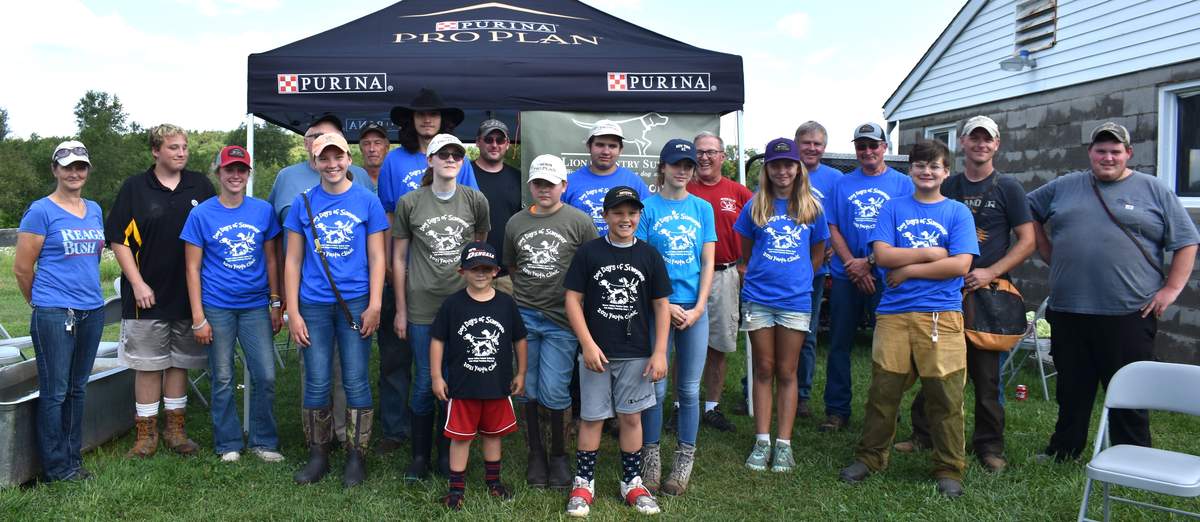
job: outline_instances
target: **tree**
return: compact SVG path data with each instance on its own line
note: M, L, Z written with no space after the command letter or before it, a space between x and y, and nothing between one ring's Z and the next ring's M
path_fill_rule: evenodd
M255 142L253 157L255 165L253 193L256 197L265 198L269 193L279 170L288 165L307 160L307 156L303 150L303 138L273 123L255 124L254 135ZM228 132L225 137L225 144L247 145L245 124L241 124L238 128Z
M96 200L104 209L111 208L122 183L128 176L145 170L153 161L145 134L137 124L130 124L118 97L101 91L88 91L79 101L74 111L79 129L79 139L88 147L92 167L84 197ZM46 171L48 176L49 167L47 162Z
M8 120L9 115L6 108L0 107L0 141L6 139L9 133Z
M30 152L33 147L23 140L0 140L0 165L3 165L3 174L0 178L0 227L11 228L18 226L24 212L31 202L49 192L48 188L53 186L48 177L40 176L31 161L34 156ZM41 156L44 164L48 165L53 145ZM47 147L36 147L42 149Z
M722 175L734 181L738 181L738 170L737 147L734 145L726 145L726 160L722 166ZM746 172L746 186L752 190L756 190L758 185L758 180L762 167L762 161L756 161ZM746 161L759 153L753 148L748 148L743 151L744 154L740 161Z

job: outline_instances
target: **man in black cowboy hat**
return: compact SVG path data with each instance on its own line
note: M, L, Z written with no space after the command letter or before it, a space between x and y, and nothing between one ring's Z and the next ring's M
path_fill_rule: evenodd
M399 126L399 147L391 151L385 159L378 180L378 195L390 220L400 197L420 187L422 177L428 167L426 149L432 137L443 133L452 134L454 128L462 122L465 116L461 109L448 107L434 90L422 89L408 107L394 107L390 114L392 121ZM478 189L478 185L470 162L465 162L457 179L457 183Z

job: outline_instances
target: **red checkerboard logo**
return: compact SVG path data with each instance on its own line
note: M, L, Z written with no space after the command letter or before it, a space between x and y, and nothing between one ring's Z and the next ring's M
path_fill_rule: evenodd
M294 74L277 74L278 90L278 94L298 93L298 75Z
M609 72L607 75L608 81L608 91L628 91L628 78L626 73Z
M435 31L444 31L459 30L459 21L443 21L435 23Z

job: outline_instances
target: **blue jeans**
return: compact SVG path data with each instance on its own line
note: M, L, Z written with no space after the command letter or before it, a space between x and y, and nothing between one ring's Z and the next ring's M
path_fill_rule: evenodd
M384 438L393 439L403 439L409 437L410 425L408 399L411 382L412 352L408 342L397 337L394 330L395 300L393 287L389 284L384 287L380 327L377 333L377 340L379 348L379 405L377 417Z
M574 334L546 317L540 310L521 307L519 311L527 331L527 368L525 384L525 401L535 401L539 404L553 410L563 410L571 406L570 384L576 356L578 341Z
M807 401L810 397L815 365L815 355L825 283L828 278L828 273L813 277L810 327L802 346L799 363L797 370L798 396L800 400Z
M699 403L699 389L707 354L709 332L708 321L707 311L690 327L685 330L679 330L673 327L669 328L668 349L674 354L676 374L676 398L680 404L677 411L678 424L676 432L678 441L695 446L699 427L700 414ZM660 441L663 422L663 404L667 391L667 377L655 383L656 404L642 413L643 443L656 443ZM684 304L682 308L691 309L695 304ZM650 343L654 344L654 333L652 329Z
M873 314L882 294L883 283L879 278L875 279L876 292L871 295L862 294L850 279L833 278L830 299L831 339L827 368L827 378L824 396L826 414L840 416L848 419L851 414L852 384L851 373L851 350L856 332L865 312Z
M301 301L299 306L309 334L310 346L302 349L305 367L304 409L316 409L331 406L332 365L335 337L339 351L343 383L348 408L371 408L373 403L368 375L371 345L371 339L363 337L347 323L339 303L322 304ZM352 316L357 319L367 307L369 295L345 301Z
M430 347L432 324L420 325L409 322L407 326L407 334L415 365L413 376L413 389L409 398L410 409L413 415L429 415L434 413L435 405L435 398L432 393L432 379L430 371Z
M242 450L243 437L234 395L235 378L234 357L235 343L241 346L246 366L250 375L249 447L277 450L279 444L275 419L273 413L275 374L270 316L267 308L229 309L204 305L203 310L212 330L212 340L208 356L211 378L211 414L213 425L214 450L218 454Z
M82 469L81 446L82 420L86 388L103 330L104 308L92 310L75 310L35 306L31 315L30 332L35 350L38 375L39 397L37 404L37 442L44 477L50 481L68 478ZM74 318L71 333L65 327L72 313Z

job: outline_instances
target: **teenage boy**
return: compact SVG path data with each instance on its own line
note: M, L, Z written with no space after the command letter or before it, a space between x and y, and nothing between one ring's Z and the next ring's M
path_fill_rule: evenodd
M528 333L528 370L525 381L526 390L523 402L525 436L528 452L526 479L529 486L565 489L571 486L572 478L565 442L572 417L570 386L578 342L568 321L564 307L563 279L578 248L598 236L590 216L562 202L561 195L566 187L566 167L558 156L545 153L531 162L528 185L534 204L509 218L504 233L503 265L507 267L513 282L513 295ZM546 425L541 422L541 416L549 417L549 450L544 446Z
M603 214L602 200L610 190L618 186L632 187L638 192L639 200L649 197L650 193L645 183L640 176L631 170L619 165L618 161L623 150L623 131L619 124L610 120L599 120L593 126L586 142L589 153L589 164L571 173L568 179L570 184L562 197L564 202L577 208L590 215L600 235L607 234L607 225Z
M608 191L603 200L603 215L607 231L605 237L586 242L575 254L564 281L566 314L583 350L579 360L581 410L577 452L576 473L566 510L567 516L587 516L593 500L595 468L604 420L616 415L620 424L619 440L622 462L621 498L643 515L659 513L658 503L642 483L641 468L642 431L640 413L655 404L654 382L666 377L666 352L670 313L668 299L672 289L663 258L653 247L634 238L643 206L636 190L627 186L618 186ZM654 337L649 333L653 316Z
M512 297L493 289L492 283L499 270L499 260L495 249L485 242L468 243L461 254L459 271L468 286L445 299L432 325L430 351L432 390L440 401L449 401L444 435L451 440L450 455L449 490L444 502L447 507L458 511L463 506L465 489L464 477L472 439L482 434L486 485L490 496L509 501L513 497L500 481L502 437L517 430L517 423L510 396L523 394L526 366L526 331ZM515 374L512 365L515 351L517 366ZM446 374L443 378L443 361Z
M966 348L961 311L963 280L979 250L972 216L966 205L941 195L940 186L948 176L949 149L937 140L917 142L910 154L910 175L917 191L912 196L892 199L882 204L876 226L868 238L874 263L885 269L885 285L878 309L872 349L873 371L865 412L863 432L855 454L855 462L841 471L840 479L853 484L886 467L895 432L898 409L905 391L920 377L932 436L934 473L939 493L952 498L962 495L961 479L965 468L963 393L966 376Z

